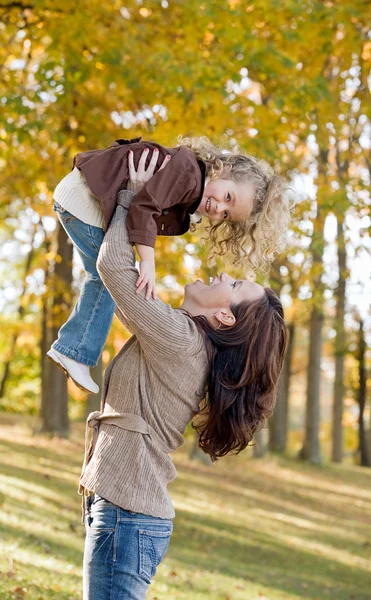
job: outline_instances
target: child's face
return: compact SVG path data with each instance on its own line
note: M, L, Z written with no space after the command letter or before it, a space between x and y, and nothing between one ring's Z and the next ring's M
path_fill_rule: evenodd
M239 183L229 179L223 179L220 178L209 181L205 188L203 196L197 212L213 221L220 221L224 220L237 221L245 221L251 213L255 191L254 185L248 182L244 183Z

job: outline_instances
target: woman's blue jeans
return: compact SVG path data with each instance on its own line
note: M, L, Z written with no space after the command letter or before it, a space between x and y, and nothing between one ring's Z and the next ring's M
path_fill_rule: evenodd
M86 533L83 573L83 600L145 600L147 590L156 571L165 554L169 544L173 526L171 519L163 519L125 510L111 503L96 494L87 498L87 504L85 521Z
M81 257L86 274L78 300L69 318L59 331L57 340L52 344L53 348L68 357L89 366L95 366L103 349L111 324L115 308L115 304L100 278L96 265L99 252L104 236L104 229L84 223L55 202L53 208L67 234Z

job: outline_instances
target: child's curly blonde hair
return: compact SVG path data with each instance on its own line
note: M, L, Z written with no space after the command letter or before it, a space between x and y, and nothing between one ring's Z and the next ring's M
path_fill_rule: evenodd
M212 247L211 254L211 259L217 255L222 256L248 268L268 273L271 263L276 255L283 251L286 245L287 231L290 218L290 205L288 200L285 196L286 185L283 179L275 173L268 163L246 154L239 148L229 151L224 150L214 145L205 137L179 138L179 144L187 147L200 159L206 164L207 174L211 179L221 178L234 180L239 183L250 182L255 186L255 193L252 210L246 221L241 222L233 221L210 222L207 228Z

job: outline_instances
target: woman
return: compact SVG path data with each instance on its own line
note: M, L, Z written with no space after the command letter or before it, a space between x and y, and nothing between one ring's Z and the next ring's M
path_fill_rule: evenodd
M126 219L133 192L119 192L119 204L101 248L98 263L98 271L117 306L116 316L134 334L106 369L101 409L88 417L87 428L93 428L92 442L86 452L79 490L84 498L84 514L87 531L84 560L84 600L140 600L145 598L148 587L167 549L171 536L174 511L167 489L168 483L175 478L176 472L169 454L182 444L186 425L198 414L196 428L200 436L200 445L214 460L232 451L237 453L243 450L271 413L275 402L275 392L286 346L286 332L281 304L273 292L249 281L237 281L223 273L208 286L198 280L186 286L183 305L177 310L159 300L146 300L144 294L136 294L137 273L133 248L128 238ZM137 171L138 182L151 175Z

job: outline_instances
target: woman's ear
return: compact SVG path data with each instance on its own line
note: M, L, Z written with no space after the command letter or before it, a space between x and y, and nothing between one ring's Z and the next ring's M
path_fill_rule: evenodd
M215 313L214 314L215 319L218 323L218 326L222 326L229 327L234 325L236 321L235 317L231 311L227 309L220 309Z

